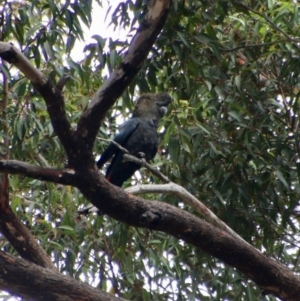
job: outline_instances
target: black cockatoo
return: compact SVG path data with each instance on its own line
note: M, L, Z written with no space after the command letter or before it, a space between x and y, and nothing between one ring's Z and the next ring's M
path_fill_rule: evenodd
M147 161L153 159L157 152L158 146L158 137L157 128L159 120L164 116L167 110L166 106L171 102L171 98L167 93L162 92L154 94L145 94L140 97L137 102L131 118L120 127L120 132L115 136L114 140L123 147L128 150L130 154L137 156L141 153L143 153ZM123 162L123 153L115 144L110 143L101 156L96 165L100 168L113 156L112 161L107 170L106 177L108 181L117 186L121 187L125 181L131 177L141 166L135 163L129 161Z

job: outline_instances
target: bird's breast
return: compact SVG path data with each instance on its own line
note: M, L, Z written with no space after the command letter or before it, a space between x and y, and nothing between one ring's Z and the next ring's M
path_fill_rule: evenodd
M158 135L155 127L151 126L151 124L145 123L141 123L137 128L133 134L131 135L126 144L125 147L130 153L134 155L138 155L141 152L145 154L145 160L149 160L153 159L157 151L158 145Z

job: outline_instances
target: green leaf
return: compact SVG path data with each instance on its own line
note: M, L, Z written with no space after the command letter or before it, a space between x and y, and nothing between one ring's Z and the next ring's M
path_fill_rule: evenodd
M288 190L289 188L289 186L281 171L277 170L276 172L275 170L275 173L278 178L284 185Z
M74 228L66 225L63 225L59 226L56 228L61 229L70 231L74 231Z
M180 149L180 146L178 138L174 137L171 137L169 141L168 148L169 153L172 161L176 164L178 162L178 158Z

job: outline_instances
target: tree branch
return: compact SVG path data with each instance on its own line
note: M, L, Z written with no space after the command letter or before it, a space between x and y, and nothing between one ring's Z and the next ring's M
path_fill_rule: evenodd
M79 137L83 138L88 148L92 149L98 131L101 123L105 117L108 111L113 105L118 97L120 97L125 89L134 78L139 71L157 37L164 25L171 5L171 0L155 0L151 2L149 10L145 17L144 21L140 25L135 36L133 38L127 52L122 60L121 64L113 72L104 84L96 93L80 119L76 133Z
M71 301L126 301L125 299L116 297L103 291L92 287L84 283L62 274L54 270L43 268L24 260L0 251L0 289L4 290L14 295L27 299L39 301L43 301L47 300L56 301L66 300Z
M94 204L99 210L120 221L132 226L146 228L164 232L193 245L199 248L209 254L236 268L259 285L264 290L284 300L291 301L298 301L300 293L300 279L296 276L286 267L261 253L253 247L246 243L204 221L189 213L168 204L155 201L147 201L129 194L122 189L111 184L98 173L96 169L87 173L79 174L78 179L77 186L86 198Z
M279 40L267 43L249 44L242 45L231 48L220 48L221 51L225 53L234 52L235 52L241 49L252 49L256 47L265 47L270 46L276 44L283 43L288 41L288 39L281 39Z
M233 230L229 227L220 219L207 207L200 201L181 186L176 184L172 182L162 173L157 169L151 166L146 160L137 158L137 157L130 154L128 150L115 141L101 138L101 139L112 143L118 147L124 154L124 159L135 163L145 167L154 175L160 179L167 184L161 185L138 185L129 187L124 190L135 195L146 193L156 193L171 194L181 198L184 202L188 204L193 208L207 221L218 228L228 233L238 239L242 241L250 246L244 239ZM93 207L79 211L79 213L84 214L91 211Z
M20 161L14 160L0 160L0 171L5 172L12 174L19 174L36 179L58 183L66 185L71 185L75 183L76 174L74 170L70 169L61 169L47 168L36 166L31 165Z
M75 140L73 137L73 131L70 124L67 119L64 104L64 99L60 87L55 87L43 73L33 66L27 58L16 48L12 44L0 42L0 57L17 67L20 71L24 73L25 77L29 79L37 90L43 97L46 103L48 112L52 122L53 127L68 155L71 162L74 157L74 153L77 149Z
M125 155L124 153L124 159L130 161L131 161L145 167L146 168L154 175L160 179L165 183L170 183L171 181L163 174L157 169L151 166L146 160L142 159L140 159L134 156L129 154L130 153L126 153Z
M126 188L125 191L135 195L146 193L158 193L175 195L191 206L193 208L208 222L221 230L226 232L239 240L243 241L245 243L250 246L244 239L233 230L229 227L221 220L200 201L191 194L185 189L183 187L172 182L161 185L138 185Z
M67 82L70 78L70 76L68 75L63 75L59 80L56 86L61 92L63 89L63 88Z
M1 113L2 123L3 129L2 127L3 143L5 148L6 148L4 153L1 157L1 159L7 159L9 158L9 154L8 149L9 149L8 142L9 142L8 135L8 122L7 109L8 103L9 87L8 80L4 72L2 72L3 78L3 95L1 103ZM1 60L3 65L6 63L2 60Z
M16 67L23 73L24 73L25 77L29 79L34 85L38 85L42 86L48 83L48 79L42 72L35 68L27 58L16 48L15 48L13 44L4 42L0 42L0 57L4 60L12 64Z
M0 231L10 243L22 258L23 258L42 267L50 269L56 269L50 258L41 246L39 245L34 237L28 229L18 218L12 211L10 207L4 208L0 207Z

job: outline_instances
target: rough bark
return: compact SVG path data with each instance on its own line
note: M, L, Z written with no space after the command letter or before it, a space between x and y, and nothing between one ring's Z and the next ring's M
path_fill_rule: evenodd
M5 209L1 208L0 211L0 231L6 238L14 248L23 258L28 260L36 264L49 269L55 269L51 259L42 247L38 243L35 238L28 229L17 217L12 211L10 207Z
M56 271L38 266L23 259L17 258L0 251L0 288L14 295L31 300L44 301L124 301L126 299L118 298L105 292L101 291L86 284L64 275Z

